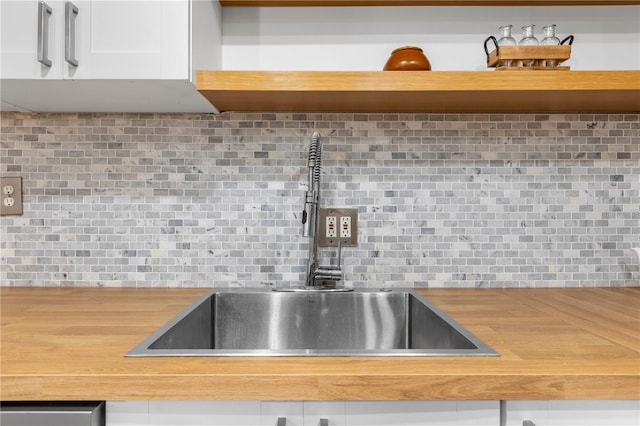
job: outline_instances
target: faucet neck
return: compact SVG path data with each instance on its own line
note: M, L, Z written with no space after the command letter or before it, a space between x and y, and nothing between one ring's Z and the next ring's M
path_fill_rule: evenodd
M319 132L313 132L309 149L308 164L308 189L305 194L305 203L303 215L303 236L310 238L308 250L306 286L311 286L315 285L314 275L318 265L318 243L319 221L320 188L321 166L321 138Z
M340 261L341 243L339 243L338 256L338 267L326 267L320 266L318 258L319 244L318 238L319 234L319 210L320 200L321 150L320 135L315 131L312 136L311 145L309 151L308 174L308 189L305 194L305 203L302 217L303 229L303 235L310 238L308 249L307 267L305 287L317 287L319 281L340 281L342 278L342 272L340 268Z

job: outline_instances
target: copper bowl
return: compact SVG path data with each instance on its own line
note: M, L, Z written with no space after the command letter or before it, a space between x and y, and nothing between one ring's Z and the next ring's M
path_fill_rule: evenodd
M430 71L431 67L430 62L424 54L421 48L413 46L404 46L393 50L384 67L384 71Z

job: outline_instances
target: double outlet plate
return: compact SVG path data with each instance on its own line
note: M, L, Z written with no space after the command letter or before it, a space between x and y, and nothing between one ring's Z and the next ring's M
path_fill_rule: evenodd
M353 208L320 208L320 216L319 237L318 242L321 247L329 247L338 245L338 241L342 241L342 246L357 246L357 209Z
M0 215L4 216L13 215L22 215L23 211L22 204L22 178L18 177L2 177L0 180L0 188L2 192L0 194Z

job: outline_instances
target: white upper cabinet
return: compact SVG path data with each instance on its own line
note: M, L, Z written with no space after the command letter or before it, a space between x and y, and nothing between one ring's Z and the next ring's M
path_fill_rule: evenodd
M78 0L70 1L0 0L0 77L2 81L2 110L125 112L215 112L213 108L195 89L192 83L194 68L221 69L221 7L216 0Z
M32 1L6 1L1 2L2 26L2 78L96 78L189 79L189 1L122 1L118 0Z
M63 56L64 26L64 2L58 1L39 2L34 0L12 1L1 0L0 5L0 44L1 52L0 75L3 79L10 78L42 78L57 79L62 78L62 66L58 59ZM40 47L40 58L38 51Z

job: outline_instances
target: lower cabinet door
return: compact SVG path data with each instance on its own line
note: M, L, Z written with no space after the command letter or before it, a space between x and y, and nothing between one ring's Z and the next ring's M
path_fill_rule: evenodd
M495 426L499 424L499 401L387 401L383 402L377 401L347 401L346 406L346 418L348 426L488 426Z
M506 420L506 426L523 426L527 421L529 425L542 426L640 426L640 400L556 400L544 401L507 401Z
M345 426L348 424L345 417L346 411L346 401L262 401L262 407L261 426Z
M107 405L107 426L241 426L253 426L260 425L260 401L121 401L109 401Z
M261 420L260 425L279 426L304 426L304 407L302 401L262 401L261 406Z

